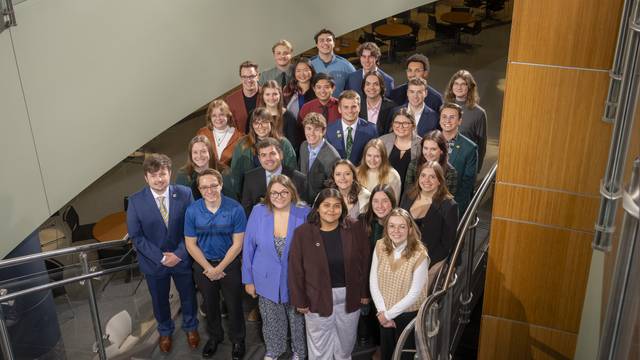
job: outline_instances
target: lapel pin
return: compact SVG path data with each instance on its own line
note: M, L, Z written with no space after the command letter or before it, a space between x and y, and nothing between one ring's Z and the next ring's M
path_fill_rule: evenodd
M176 198L176 194L175 193L171 195L173 196L171 197Z
M320 246L320 243L317 242L315 245L318 247Z

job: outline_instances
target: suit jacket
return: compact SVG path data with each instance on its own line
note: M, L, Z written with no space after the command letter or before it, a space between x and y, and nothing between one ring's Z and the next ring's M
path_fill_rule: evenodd
M362 90L362 84L364 73L364 69L359 69L349 75L347 79L345 90L353 90L357 92L361 97L365 97ZM393 89L395 84L393 77L384 72L382 69L378 68L377 70L379 74L383 77L385 85L385 97L388 97Z
M425 104L433 110L440 114L440 108L443 104L443 98L441 94L434 88L428 85L427 88L427 94L425 98ZM407 101L407 91L408 87L407 83L406 83L394 89L389 97L392 100L397 104L405 104Z
M306 178L306 185L304 194L300 194L308 204L312 204L316 196L321 190L325 188L325 181L331 177L334 164L340 159L340 155L332 145L327 141L325 141L310 169L309 168L309 157L308 142L304 141L300 147L299 170Z
M375 125L363 119L359 118L357 121L357 126L353 141L352 150L349 159L354 165L358 166L362 158L362 153L364 148L368 141L378 136L378 135ZM343 134L342 122L341 119L329 125L327 128L326 138L329 142L339 153L342 159L346 159L345 142L346 134Z
M432 203L424 218L416 220L420 224L420 228L422 235L422 241L426 246L432 265L445 259L452 252L455 245L458 222L458 206L454 200L450 199ZM408 211L415 200L405 194L401 200L400 207Z
M267 186L266 179L266 173L265 168L259 167L246 172L241 203L248 218L253 207L261 201L266 195ZM293 182L299 194L304 193L305 185L305 178L303 174L296 170L283 165L281 174L288 176Z
M310 311L325 317L330 316L333 312L333 306L331 282L327 257L319 227L306 222L295 230L289 257L289 277L288 282L290 293L290 302L293 306L301 308L309 307ZM354 222L348 218L346 228L341 228L340 233L343 247L346 289L346 313L354 312L360 308L360 298L369 298L368 291L368 282L370 262L370 244L364 227L361 222Z
M472 197L474 189L477 170L478 156L477 145L463 135L459 133L456 138L452 151L449 156L449 162L456 170L458 177L458 182L455 196L455 200L459 205L460 216L463 215Z
M411 160L416 159L421 155L422 151L421 144L422 138L415 133L412 134L411 145ZM384 144L388 155L389 156L393 148L395 142L396 136L394 133L390 133L381 136L380 139Z
M424 137L424 135L430 131L437 129L440 129L439 120L439 113L430 108L429 106L425 106L423 111L422 111L420 119L415 119L417 124L416 132L420 137ZM396 107L393 111L394 113L402 108L408 108L409 104L404 104L406 105Z
M190 273L192 261L186 249L184 238L184 220L186 208L193 202L192 190L182 185L169 185L169 223L166 227L151 189L148 186L129 197L127 213L127 223L129 235L138 254L139 269L145 274L160 276L173 272ZM182 260L174 267L167 267L161 264L164 252L172 252Z
M279 256L274 245L274 215L263 203L254 207L249 218L245 232L242 256L242 283L247 284L254 284L258 294L276 303L288 303L289 299L288 278L288 262L289 252L295 229L305 222L310 209L305 206L291 206L287 230L287 234L285 246L281 256Z
M236 125L236 129L239 129L245 135L248 131L248 121L250 114L248 114L245 105L244 100L244 96L241 88L228 95L225 99L233 115ZM261 106L260 104L261 102L259 96L255 107Z
M379 135L383 135L389 133L391 130L391 123L395 107L398 105L391 100L387 98L383 98L380 108L376 125L377 130ZM368 120L368 112L366 98L362 96L361 101L360 112L359 116L363 119Z

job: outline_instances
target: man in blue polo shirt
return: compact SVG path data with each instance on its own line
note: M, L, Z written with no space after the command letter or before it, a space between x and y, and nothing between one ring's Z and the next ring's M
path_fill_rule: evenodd
M212 358L224 336L221 320L219 304L219 292L221 289L229 314L230 333L229 337L232 344L232 359L241 359L245 352L245 329L242 302L241 270L239 254L242 250L243 239L247 221L243 208L237 201L222 195L221 191L223 186L222 176L217 170L207 169L198 176L198 187L203 197L190 205L185 214L185 239L188 252L194 260L194 273L197 285L204 297L208 333L210 337L203 349L203 358Z
M314 37L319 54L311 59L311 63L317 73L325 73L331 75L335 82L335 88L332 96L337 98L345 88L348 76L355 70L354 66L344 58L334 54L335 40L335 35L331 30L325 29L321 29Z

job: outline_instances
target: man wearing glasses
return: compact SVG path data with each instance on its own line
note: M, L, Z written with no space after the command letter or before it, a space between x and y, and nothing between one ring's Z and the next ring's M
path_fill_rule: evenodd
M199 175L197 184L203 198L191 204L186 211L184 225L184 233L187 250L194 260L194 276L199 289L203 295L209 339L205 345L202 354L203 358L212 358L218 346L224 339L224 331L221 324L219 296L221 290L229 315L229 338L232 345L232 359L241 359L245 352L245 321L242 306L242 293L240 260L238 256L241 252L247 220L241 205L236 201L221 194L223 185L222 176L216 169L206 169Z
M172 335L175 326L171 316L169 297L171 278L173 280L180 297L182 313L182 328L186 331L188 344L192 350L199 346L198 323L196 309L195 293L191 265L192 261L185 246L184 235L185 211L193 201L191 189L181 185L170 185L171 169L171 159L163 154L149 154L143 162L144 178L148 186L129 197L127 216L128 233L138 254L139 269L144 274L152 300L154 316L157 322L157 328L159 335L159 350L164 353L170 352L172 347Z
M279 141L270 137L259 140L256 146L258 158L261 166L251 170L246 173L243 187L241 202L247 216L249 216L253 207L265 197L266 191L269 181L273 176L282 174L287 176L291 179L299 194L303 194L305 187L305 178L302 173L292 168L283 165L283 152L282 147Z
M242 87L228 95L225 100L229 106L235 120L238 129L245 134L249 131L247 126L249 116L256 107L260 88L258 83L259 73L257 64L251 61L245 61L239 65L239 72Z

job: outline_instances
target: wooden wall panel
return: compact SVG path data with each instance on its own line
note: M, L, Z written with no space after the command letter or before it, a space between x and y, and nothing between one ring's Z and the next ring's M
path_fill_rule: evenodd
M514 61L588 68L610 69L616 44L620 16L623 0L565 0L559 1L521 0L515 2L510 45L509 60Z
M495 318L490 316L483 316L481 329L479 359L484 360L543 359L572 359L574 355L574 350L578 337L574 334L556 330L508 320Z
M510 319L570 332L578 332L591 255L591 243L592 235L589 233L549 228L529 224L493 219L488 267L485 285L485 293L483 314Z
M600 180L604 172L610 143L611 125L601 121L602 114L609 78L607 73L580 70L530 66L511 63L508 68L507 75L508 82L505 96L500 143L498 181L506 182L594 195L598 195Z
M584 196L561 192L554 192L543 189L538 189L502 183L497 183L496 188L493 216L556 226L564 228L590 232L594 231L594 219L597 214L599 203L599 198L595 196Z

